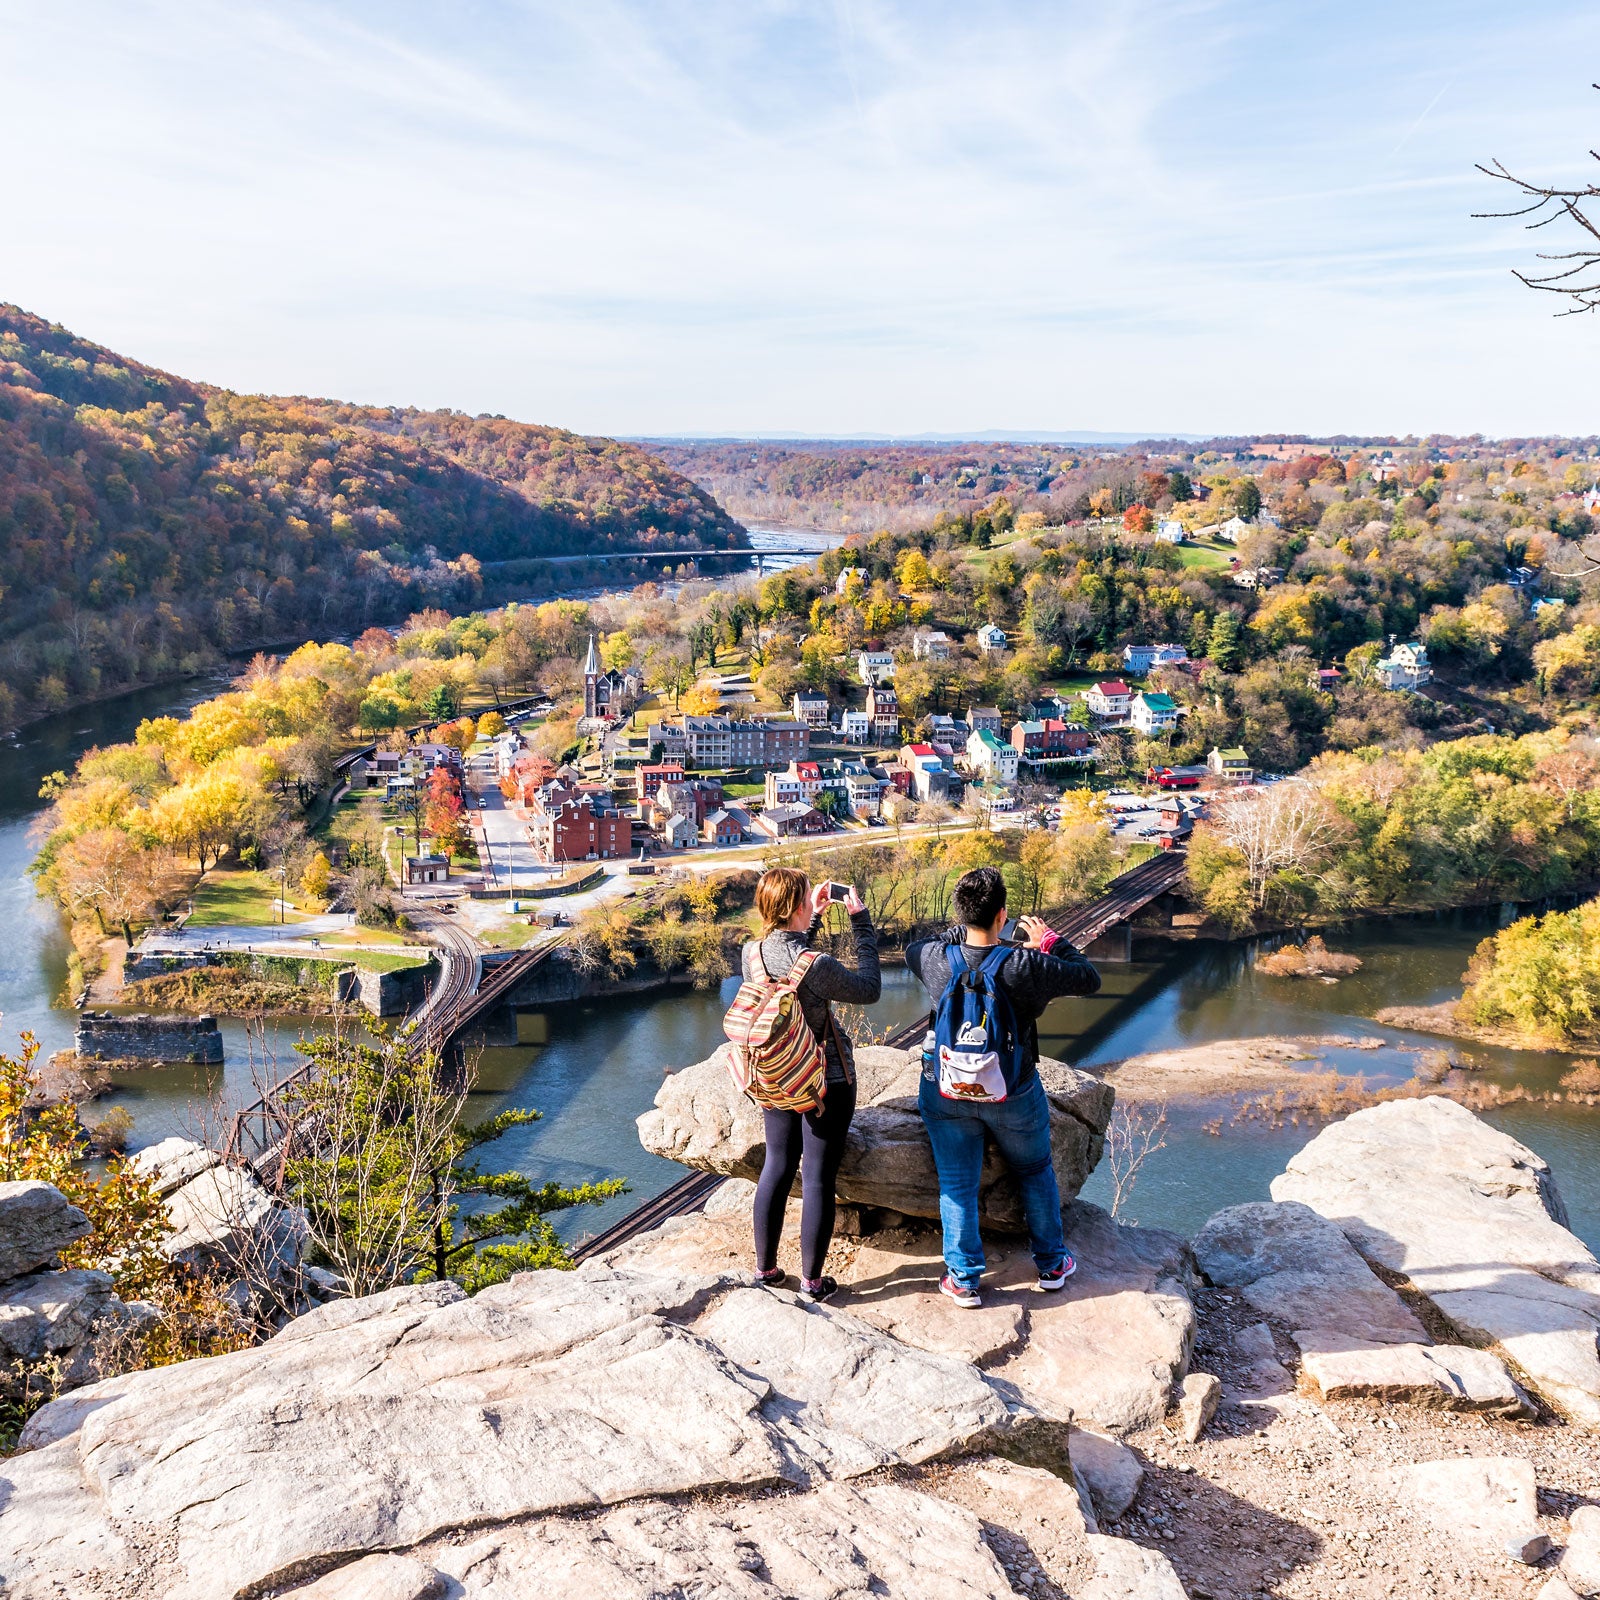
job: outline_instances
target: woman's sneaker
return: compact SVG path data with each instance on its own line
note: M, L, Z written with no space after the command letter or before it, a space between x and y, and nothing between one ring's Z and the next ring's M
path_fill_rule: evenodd
M1078 1265L1070 1252L1065 1254L1059 1267L1053 1271L1040 1274L1037 1285L1039 1291L1050 1292L1060 1290L1075 1272Z
M833 1277L826 1275L817 1280L802 1279L799 1295L801 1299L811 1303L820 1303L826 1301L837 1292L838 1285Z
M782 1288L787 1281L787 1272L779 1266L765 1271L757 1271L753 1276L753 1285L757 1287Z
M965 1309L978 1309L981 1305L981 1300L976 1290L969 1288L958 1283L947 1274L942 1276L939 1285L939 1291L957 1305Z

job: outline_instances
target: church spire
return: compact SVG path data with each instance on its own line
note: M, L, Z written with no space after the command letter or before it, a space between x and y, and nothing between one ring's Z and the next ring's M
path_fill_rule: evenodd
M602 670L596 647L595 635L591 632L586 656L583 667L583 673L585 677L599 677Z

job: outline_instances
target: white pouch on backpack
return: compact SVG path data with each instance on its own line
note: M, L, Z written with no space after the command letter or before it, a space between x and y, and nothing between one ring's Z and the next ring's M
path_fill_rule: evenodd
M994 1103L1007 1099L1006 1082L998 1053L989 1046L984 1028L968 1025L959 1036L956 1045L939 1045L939 1091L943 1097L971 1102Z

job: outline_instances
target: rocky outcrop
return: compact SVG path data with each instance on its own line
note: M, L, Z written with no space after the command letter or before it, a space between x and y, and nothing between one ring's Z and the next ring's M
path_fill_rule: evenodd
M871 1046L857 1051L858 1103L837 1185L838 1198L848 1203L886 1208L907 1216L938 1217L938 1186L930 1148L917 1107L920 1054ZM647 1150L690 1167L749 1180L759 1176L765 1147L761 1110L735 1089L720 1050L712 1058L667 1077L656 1097L655 1109L638 1119L639 1137ZM1064 1201L1075 1197L1100 1159L1114 1093L1096 1078L1047 1058L1038 1065L1050 1102L1054 1162ZM986 1160L980 1190L982 1219L986 1227L1014 1232L1023 1230L1020 1196L1003 1163L992 1149Z
M57 1267L57 1252L92 1232L88 1217L50 1184L28 1181L0 1184L0 1364L54 1363L53 1382L68 1388L91 1380L111 1348L122 1338L139 1334L154 1316L152 1308L138 1303L126 1304L114 1293L113 1278L99 1270Z
M302 1288L301 1258L308 1232L304 1213L275 1199L247 1169L225 1165L219 1154L194 1141L174 1136L131 1156L130 1164L152 1182L168 1208L168 1230L161 1247L169 1260L188 1269L246 1283L259 1293L283 1297Z
M884 1230L860 1241L840 1267L838 1306L914 1348L971 1361L1109 1435L1125 1434L1161 1421L1186 1370L1195 1332L1192 1261L1182 1238L1163 1230L1120 1225L1099 1208L1079 1200L1066 1207L1063 1221L1080 1269L1061 1291L1044 1296L1036 1291L1037 1272L1022 1240L991 1239L980 1310L962 1310L936 1292L942 1265L939 1229L915 1223ZM742 1206L678 1219L611 1252L607 1260L646 1271L747 1272L750 1255L749 1199Z
M527 1273L467 1300L450 1284L419 1285L314 1310L260 1348L103 1382L42 1409L25 1429L23 1453L0 1464L0 1577L9 1600L62 1592L136 1592L156 1600L219 1600L302 1579L309 1595L430 1594L440 1573L466 1595L676 1593L820 1597L861 1590L908 1597L1007 1596L1014 1591L979 1520L1006 1503L1050 1524L1051 1556L1110 1584L1122 1562L1121 1540L1094 1546L1095 1526L1071 1485L1067 1417L958 1359L912 1348L849 1314L721 1277L648 1274L592 1262L576 1273ZM920 1488L877 1475L954 1461ZM461 1529L492 1530L462 1544Z
M1469 1343L1496 1345L1548 1402L1582 1425L1600 1428L1600 1262L1566 1226L1566 1214L1549 1167L1535 1153L1447 1098L1430 1097L1382 1104L1328 1127L1297 1154L1270 1187L1275 1200L1300 1202L1337 1225L1367 1260L1409 1281Z
M53 1264L60 1251L93 1231L87 1214L67 1200L53 1185L38 1181L0 1182L0 1283Z
M1299 1202L1251 1202L1217 1212L1191 1243L1198 1265L1211 1284L1239 1290L1249 1304L1284 1327L1302 1352L1301 1377L1313 1392L1324 1399L1368 1399L1517 1415L1527 1406L1503 1364L1490 1353L1457 1345L1436 1345L1396 1292L1376 1276L1339 1227Z
M78 1057L85 1060L141 1060L218 1064L224 1060L224 1046L219 1024L213 1015L200 1016L96 1013L82 1012L76 1028L75 1049Z

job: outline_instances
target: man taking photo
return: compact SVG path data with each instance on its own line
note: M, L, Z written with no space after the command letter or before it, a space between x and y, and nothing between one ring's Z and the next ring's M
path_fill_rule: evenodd
M1055 997L1096 994L1101 984L1096 968L1038 917L1025 917L1007 931L1006 890L1001 872L985 866L962 875L954 889L954 906L959 925L938 938L915 942L906 950L906 964L935 998L935 1019L924 1047L919 1103L938 1173L945 1270L939 1290L962 1308L977 1308L985 1260L979 1228L979 1190L986 1136L992 1139L1018 1181L1041 1291L1059 1290L1077 1267L1065 1244L1059 1191L1051 1156L1049 1103L1038 1073L1037 1019Z

